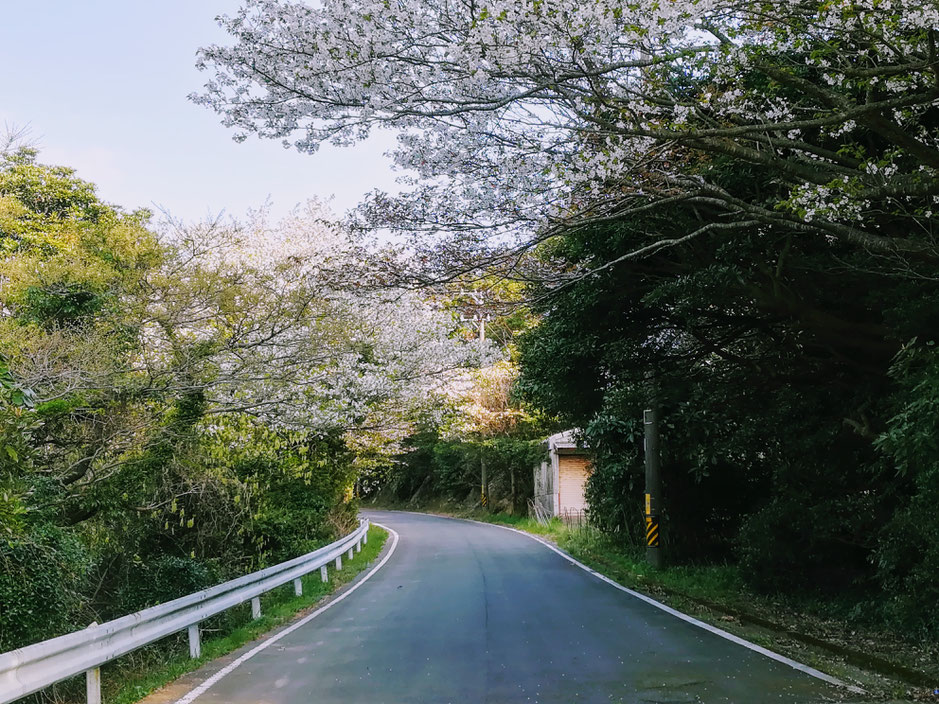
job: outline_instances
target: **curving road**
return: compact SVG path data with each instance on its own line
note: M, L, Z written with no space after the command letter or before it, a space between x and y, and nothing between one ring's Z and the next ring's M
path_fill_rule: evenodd
M196 704L367 704L442 703L540 704L672 702L817 702L843 699L844 691L679 619L605 583L530 538L496 527L421 515L390 512L368 512L370 518L399 532L399 542L391 560L353 594L231 671L194 700Z

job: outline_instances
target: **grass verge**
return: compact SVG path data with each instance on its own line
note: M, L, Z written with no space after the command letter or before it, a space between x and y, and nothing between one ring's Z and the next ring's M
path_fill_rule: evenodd
M368 535L368 542L352 560L343 559L343 569L338 572L331 567L327 584L322 582L318 570L302 578L303 596L294 596L292 582L262 596L262 618L250 620L250 605L244 604L230 610L233 614L222 623L216 631L203 629L202 656L197 659L189 658L187 640L177 636L173 654L169 654L165 646L160 648L146 648L103 668L103 699L110 704L132 704L181 676L194 670L206 663L229 653L276 627L293 620L300 612L309 610L325 598L353 580L371 564L379 554L388 535L383 529L371 525Z

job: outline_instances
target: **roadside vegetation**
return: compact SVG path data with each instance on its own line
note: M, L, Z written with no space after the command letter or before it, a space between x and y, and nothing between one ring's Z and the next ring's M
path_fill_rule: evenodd
M211 222L186 225L154 218L148 211L127 212L99 200L93 185L78 178L70 168L42 164L35 149L11 144L0 156L0 653L129 614L311 551L345 534L357 525L356 479L369 467L391 456L411 418L439 405L440 386L478 354L460 341L452 315L416 296L354 291L345 276L360 254L340 230L326 223L316 203L283 222ZM163 673L165 657L179 649L172 638L129 658L130 670L148 661ZM273 620L242 627L244 635L273 624ZM220 618L217 628L228 632L239 620ZM56 698L61 688L32 697L37 702ZM311 583L311 598L323 592Z

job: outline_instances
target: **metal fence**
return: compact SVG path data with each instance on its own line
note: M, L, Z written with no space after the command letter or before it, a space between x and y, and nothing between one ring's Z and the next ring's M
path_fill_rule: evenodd
M363 519L356 530L331 544L297 558L142 611L101 624L93 624L85 629L8 652L0 655L0 704L7 704L71 677L86 673L87 704L101 704L100 667L122 655L175 633L188 630L190 655L195 658L201 656L200 623L210 617L250 600L253 619L261 616L260 595L292 581L296 596L302 593L301 577L319 568L323 582L328 581L327 564L334 561L336 570L341 569L343 554L350 559L367 542L368 520Z
M587 515L585 510L564 509L559 515L559 517L566 526L570 528L583 527L587 525Z
M546 501L544 496L537 496L528 500L529 517L536 519L540 525L546 525L550 522L552 515L550 508L550 504ZM550 500L550 495L546 497Z
M557 518L565 525L570 528L587 527L587 512L584 510L564 509L558 515L553 515L550 506L551 495L545 495L543 496L537 496L528 500L529 517L535 519L542 525L547 526L553 518Z

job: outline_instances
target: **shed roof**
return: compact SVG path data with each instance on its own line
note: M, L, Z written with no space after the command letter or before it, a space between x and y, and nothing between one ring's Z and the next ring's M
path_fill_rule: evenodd
M579 433L579 429L575 428L555 434L547 438L545 444L548 450L552 451L572 449L580 449L576 441L575 436Z

